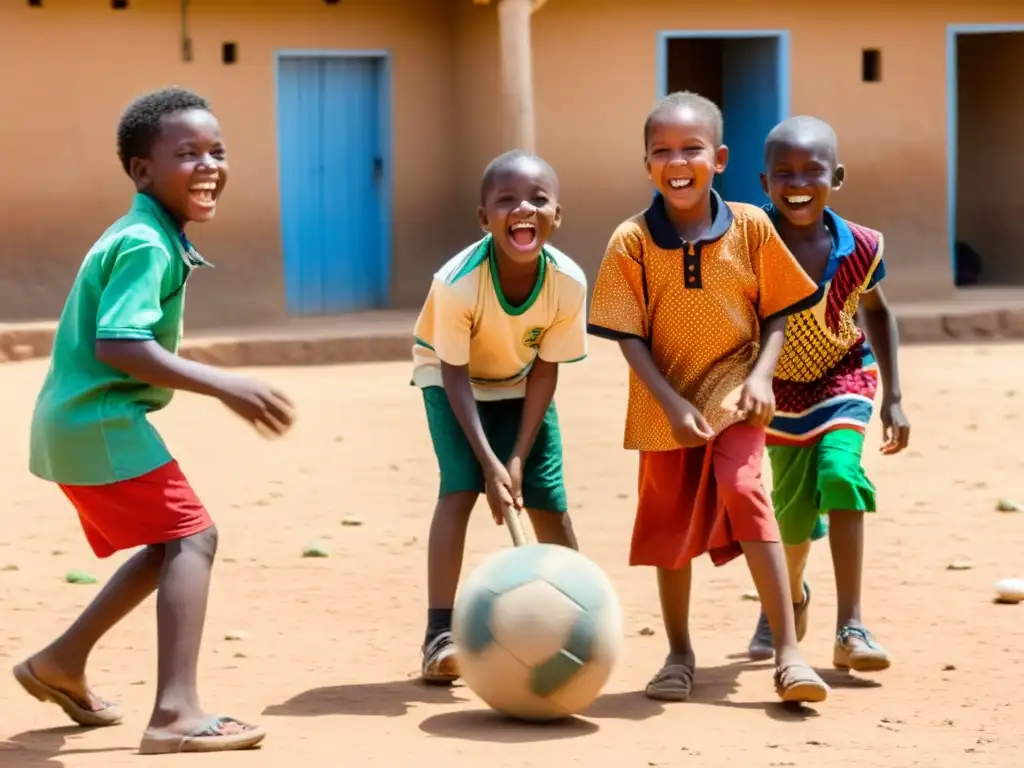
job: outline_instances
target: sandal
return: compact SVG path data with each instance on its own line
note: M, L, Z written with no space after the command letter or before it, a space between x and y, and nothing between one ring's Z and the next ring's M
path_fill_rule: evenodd
M213 716L189 733L184 735L156 729L147 729L142 738L139 749L139 755L149 755L183 753L214 752L250 749L260 744L267 734L262 728L244 723L234 718L229 717ZM243 730L237 733L223 734L224 726L230 724L241 726Z
M777 667L774 674L774 682L777 694L783 702L802 703L819 703L826 700L829 692L829 687L811 667L804 662L796 662L783 667Z
M118 725L122 722L123 716L119 705L94 696L91 696L99 707L94 709L75 700L66 693L45 683L37 677L31 665L31 661L25 661L13 668L13 675L25 691L40 701L53 703L59 706L72 721L83 727L102 727Z
M836 668L861 672L873 672L888 669L891 664L891 659L887 651L875 641L870 632L862 626L849 624L842 627L837 634L833 655L833 664Z
M680 702L688 700L692 690L695 671L695 666L692 662L687 664L667 663L651 680L646 686L645 695L649 698L661 701Z

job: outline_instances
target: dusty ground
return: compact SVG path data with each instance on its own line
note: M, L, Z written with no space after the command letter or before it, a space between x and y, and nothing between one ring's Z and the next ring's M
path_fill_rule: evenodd
M716 571L702 561L697 578L698 691L692 703L662 707L638 694L665 652L652 573L625 565L634 494L635 457L620 450L625 375L614 348L598 341L588 362L565 370L560 396L571 503L583 547L616 582L626 613L626 651L602 699L584 716L563 726L530 727L504 722L485 710L467 689L428 690L412 682L424 616L424 543L435 486L435 466L419 401L405 364L260 371L296 398L302 420L286 442L264 443L216 403L184 394L156 420L219 523L222 544L201 666L206 706L264 723L271 731L261 752L179 759L214 766L545 766L577 764L600 766L1001 766L1019 765L1024 715L1024 608L992 604L992 584L999 578L1024 575L1024 516L995 512L998 498L1024 498L1024 461L1019 434L1024 398L1024 346L909 348L903 357L906 408L914 426L913 450L897 459L877 456L878 429L870 434L868 464L885 508L870 524L867 621L895 656L894 668L873 678L853 678L828 671L834 606L826 545L814 552L811 575L819 587L805 651L835 687L832 699L815 713L789 713L773 703L770 668L741 660L757 607L741 598L750 580L741 562ZM0 413L0 485L5 505L0 566L0 662L9 667L62 629L98 588L64 584L64 573L83 567L106 579L121 559L97 563L88 551L70 509L56 490L30 477L25 470L28 416L44 366L36 362L0 366L0 389L7 403ZM123 700L128 715L124 726L90 733L67 727L60 711L27 698L9 676L0 677L0 766L16 768L135 765L134 751L151 704L155 661L153 605L151 601L112 633L95 655L92 679L99 692ZM470 566L507 541L481 509L471 533ZM331 546L330 559L301 559L302 546L320 537ZM954 560L970 560L973 570L947 571ZM248 634L240 643L224 640L235 629ZM347 515L361 519L361 528L341 525Z

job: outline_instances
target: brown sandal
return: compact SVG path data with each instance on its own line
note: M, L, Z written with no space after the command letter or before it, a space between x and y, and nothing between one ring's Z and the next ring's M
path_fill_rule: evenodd
M13 668L13 675L25 691L41 702L50 702L59 706L72 721L83 727L104 727L118 725L122 720L121 708L115 703L93 696L99 707L90 708L73 699L65 692L48 685L38 678L29 661L25 661Z
M819 703L828 699L829 687L809 665L803 662L798 662L782 667L777 667L774 676L774 683L778 695L783 702L802 703Z
M691 664L668 663L651 680L644 691L647 697L655 700L677 702L685 701L689 699L692 689L695 671L695 666Z

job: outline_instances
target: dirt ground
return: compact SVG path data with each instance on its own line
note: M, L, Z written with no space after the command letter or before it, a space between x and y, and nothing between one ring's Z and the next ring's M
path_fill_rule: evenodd
M741 596L752 586L742 561L717 570L702 560L696 578L697 689L692 703L661 706L639 694L665 652L653 573L625 565L635 493L636 457L620 449L626 372L613 346L595 341L589 361L565 369L559 394L572 510L583 549L605 569L618 587L626 618L625 651L602 698L581 717L562 725L531 727L505 721L488 711L465 687L426 690L414 681L425 614L424 547L437 476L418 393L408 385L408 364L257 370L293 395L302 413L292 436L277 443L263 441L215 402L183 394L155 420L221 527L221 544L202 660L202 688L208 709L264 723L271 733L259 752L176 758L212 766L528 766L896 766L1012 766L1024 744L1024 607L992 604L994 581L1024 574L1024 515L995 512L998 498L1024 499L1024 455L1021 448L1024 346L907 348L903 355L905 406L914 428L911 451L895 459L878 456L880 429L871 430L867 463L884 507L870 522L865 620L895 657L892 669L872 677L852 677L830 670L834 601L827 545L816 548L810 570L817 587L805 652L834 687L831 699L815 711L791 712L774 703L770 666L742 660L758 607ZM79 567L106 579L123 558L95 561L59 491L29 476L25 468L29 414L45 365L33 362L1 366L0 475L5 514L0 546L0 664L11 666L63 629L99 587L65 584L64 573ZM152 599L104 641L94 656L91 680L101 694L122 700L127 714L123 726L90 732L68 727L61 711L28 698L7 674L0 676L0 767L121 766L141 760L133 754L153 700L155 614ZM471 533L468 568L508 541L480 505ZM301 549L318 538L331 549L328 559L303 559ZM952 561L970 561L972 570L947 570Z

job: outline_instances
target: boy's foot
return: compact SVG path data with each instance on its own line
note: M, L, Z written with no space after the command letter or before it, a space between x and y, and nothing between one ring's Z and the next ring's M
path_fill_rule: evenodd
M421 675L424 682L439 684L450 684L459 678L456 649L451 632L445 631L436 636L426 644L423 650L423 658Z
M771 659L774 655L774 643L773 636L768 619L763 610L760 614L754 634L748 646L748 655L751 660L759 661Z
M670 654L667 658L664 665L646 686L645 695L649 698L660 701L679 702L688 700L692 691L695 669L695 658L692 654Z
M794 662L787 665L776 667L774 678L775 687L778 695L783 702L796 703L819 703L826 700L829 692L829 687L814 670L806 662Z
M771 659L774 655L774 640L767 617L762 610L755 631L748 647L748 655L751 660L757 661ZM808 630L808 611L811 598L811 592L808 582L803 582L804 599L802 603L794 605L794 612L796 632L798 642L803 640Z
M211 716L186 733L182 733L154 728L146 729L138 749L141 755L226 751L250 749L258 745L266 737L266 732L260 727L248 724L231 717Z
M891 659L887 651L875 641L870 632L864 627L858 624L846 624L838 631L834 648L833 663L836 668L864 672L883 671L891 666Z
M84 693L73 692L63 681L43 679L30 659L14 667L13 672L15 679L28 693L40 701L57 704L73 722L84 727L101 727L117 725L122 721L122 711L117 703L107 701L97 696L84 685Z

